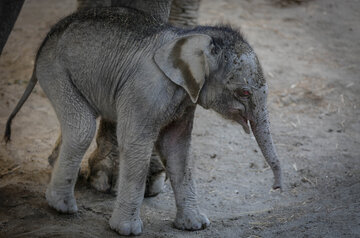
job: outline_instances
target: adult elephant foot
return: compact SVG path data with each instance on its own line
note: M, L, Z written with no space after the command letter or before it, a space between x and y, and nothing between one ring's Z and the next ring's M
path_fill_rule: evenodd
M89 182L92 187L98 191L108 193L106 192L110 192L115 195L117 191L117 183L116 183L118 176L118 163L113 163L117 159L107 157L101 160L98 160L102 156L95 156L99 154L95 150L94 156L90 158L92 162L93 161L91 166L89 166L90 172L89 178ZM145 192L144 197L152 197L157 195L162 192L166 178L165 170L163 166L159 160L157 155L153 155L151 159L149 171L147 176ZM97 160L97 163L94 163Z
M116 195L119 166L119 157L116 134L116 124L112 122L102 119L100 122L99 129L96 140L97 146L96 150L91 155L89 159L89 182L92 187L101 192L110 192ZM150 197L158 195L162 191L166 177L164 167L157 154L156 153L152 153L146 184L145 197Z
M160 160L159 156L154 152L153 152L151 157L149 170L148 173L146 183L145 193L145 197L152 197L157 195L162 192L166 178L165 168Z
M116 123L111 122L101 118L96 139L97 146L95 150L90 156L88 161L89 167L89 175L88 180L91 186L97 190L101 192L110 192L113 186L113 177L117 175L118 165L118 155L119 155L117 146L116 129Z

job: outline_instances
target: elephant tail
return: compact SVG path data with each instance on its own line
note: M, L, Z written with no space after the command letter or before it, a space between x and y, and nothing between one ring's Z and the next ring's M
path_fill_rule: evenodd
M34 70L30 80L21 98L15 108L12 112L7 121L6 126L5 132L4 139L6 143L10 141L11 133L11 124L13 119L21 108L25 102L28 98L35 86L38 80L35 74L35 70Z

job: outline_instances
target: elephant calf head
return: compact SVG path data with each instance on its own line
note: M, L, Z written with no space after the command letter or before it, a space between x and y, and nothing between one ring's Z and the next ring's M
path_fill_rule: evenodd
M239 123L246 133L250 134L250 126L266 160L271 167L274 174L275 181L273 185L273 189L282 188L281 168L269 129L269 121L266 100L268 92L267 84L264 77L260 63L254 51L239 32L227 27L199 27L193 29L161 47L156 53L154 59L158 66L168 78L187 92L192 101L207 109L212 109L226 118Z

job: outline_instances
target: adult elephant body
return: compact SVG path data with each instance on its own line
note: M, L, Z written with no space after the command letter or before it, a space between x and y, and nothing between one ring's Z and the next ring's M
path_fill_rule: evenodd
M119 7L124 6L144 11L160 18L164 21L168 21L169 15L171 10L171 17L169 21L179 26L193 25L196 23L197 15L197 11L201 0L127 0L77 0L78 5L78 9L94 8L99 7L107 7L112 6ZM0 3L0 55L18 16L25 0L2 0Z

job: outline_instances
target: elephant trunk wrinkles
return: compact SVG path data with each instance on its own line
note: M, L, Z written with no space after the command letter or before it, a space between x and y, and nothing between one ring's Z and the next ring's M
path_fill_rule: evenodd
M282 173L280 163L270 132L269 123L268 113L265 107L255 118L258 118L254 121L251 121L250 123L253 133L265 159L270 166L273 172L274 176L274 180L273 189L282 189Z

